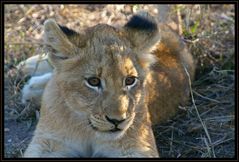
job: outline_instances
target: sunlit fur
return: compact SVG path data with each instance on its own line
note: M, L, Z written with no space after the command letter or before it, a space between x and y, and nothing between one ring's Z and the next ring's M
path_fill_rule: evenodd
M45 39L50 60L55 69L52 76L45 89L42 100L40 118L32 140L24 155L26 157L159 157L154 137L151 126L153 124L165 121L176 113L177 106L186 102L188 94L188 88L187 77L183 67L186 67L193 77L194 70L193 61L191 56L180 42L178 37L165 26L160 26L161 31L157 28L153 28L144 32L145 29L138 29L128 25L120 29L115 28L104 24L100 24L89 29L84 33L67 35L52 19L45 22ZM101 91L96 91L85 84L85 79L94 76L100 78L102 83ZM135 76L138 80L136 84L129 89L125 88L124 81L127 76ZM107 120L106 116L110 118L119 120L126 119L118 125L119 131L113 132L109 131L115 126Z

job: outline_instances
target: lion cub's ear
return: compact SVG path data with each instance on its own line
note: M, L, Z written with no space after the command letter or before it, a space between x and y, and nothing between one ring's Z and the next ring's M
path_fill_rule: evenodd
M78 53L77 52L78 48L68 39L74 34L78 34L76 32L72 30L65 27L58 25L53 19L49 19L44 22L44 40L47 47L50 52L50 55L54 55L54 58L57 59L65 59L73 56ZM53 61L55 60L50 60Z
M149 54L159 42L160 40L160 35L158 25L155 19L147 13L146 12L142 12L135 15L126 23L124 27L129 39L131 42L140 59L143 66L148 66L156 61L155 57L153 55Z
M129 37L128 37L136 49L140 50L147 50L151 48L158 42L159 42L160 38L159 30L158 25L155 19L150 15L146 12L141 12L136 15L135 15L125 24L125 28Z

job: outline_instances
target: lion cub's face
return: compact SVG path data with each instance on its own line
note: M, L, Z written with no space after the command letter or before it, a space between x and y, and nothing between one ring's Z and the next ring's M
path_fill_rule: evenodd
M149 49L157 42L158 32L154 22L141 17L135 16L124 28L119 29L106 25L98 25L88 30L83 34L77 33L67 28L58 25L52 20L45 21L45 38L49 52L50 59L56 71L55 79L56 83L59 88L60 93L68 107L81 117L83 116L87 127L89 127L100 134L113 134L115 137L123 135L136 119L135 118L136 114L145 109L144 102L144 82L150 64L155 61L154 57L149 53ZM135 18L149 24L148 29L135 27Z

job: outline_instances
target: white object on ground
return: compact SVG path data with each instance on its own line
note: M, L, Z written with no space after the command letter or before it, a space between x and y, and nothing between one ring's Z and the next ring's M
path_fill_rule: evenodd
M30 101L34 101L32 102L39 106L40 106L41 102L41 98L46 85L52 76L52 75L51 71L50 73L47 73L40 76L35 76L31 77L31 78L24 86L22 90L22 97L21 102L24 104L28 103Z
M46 54L42 54L44 55L36 55L31 57L26 60L22 61L17 65L17 69L22 71L25 77L26 76L28 75L33 76L37 76L45 74L53 71L53 67L50 64L48 60L48 55Z

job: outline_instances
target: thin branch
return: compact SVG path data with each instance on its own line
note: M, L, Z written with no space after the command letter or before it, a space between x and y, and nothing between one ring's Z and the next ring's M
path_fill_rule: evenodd
M192 86L190 85L192 85L190 76L184 64L183 66L185 71L187 76L188 76L188 79L190 91L192 102L194 107L199 120L202 125L206 135L208 139L209 143L211 147L212 153L214 158L216 158L214 148L212 144L212 142L210 136L208 132L208 130L205 124L201 118L199 112L195 103L194 97L193 94Z
M194 92L197 96L201 96L200 97L208 100L211 101L218 103L220 103L220 101L213 99L207 97L202 95L197 92L193 90L193 94Z

